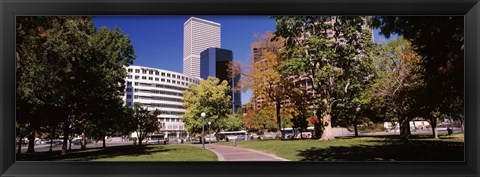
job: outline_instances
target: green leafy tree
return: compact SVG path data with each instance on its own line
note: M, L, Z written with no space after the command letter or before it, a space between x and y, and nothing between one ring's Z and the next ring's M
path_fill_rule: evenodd
M371 57L370 49L373 45L371 30L364 28L368 19L364 17L354 16L340 16L336 17L324 16L280 16L276 18L276 30L275 35L286 38L286 44L283 58L287 59L282 62L281 71L287 75L294 75L307 77L313 84L314 93L312 100L317 102L321 116L321 124L324 128L320 140L330 140L334 139L332 132L332 113L333 109L350 91L355 79L358 78L357 73L357 69L361 67L363 59Z
M35 132L51 117L42 116L44 112L54 112L58 120L57 124L63 127L64 142L62 146L62 154L66 154L68 138L71 134L70 129L75 122L86 123L90 122L100 104L105 103L103 99L113 101L113 98L123 94L126 72L123 67L131 63L135 57L128 36L123 35L119 29L112 30L102 29L98 33L95 29L92 17L61 17L18 17L16 54L17 66L17 110L19 122L31 125L31 134L30 139L34 139ZM33 144L29 144L29 151L33 151Z
M143 108L141 104L139 103L134 103L134 119L137 126L136 132L137 134L138 140L138 144L141 145L146 136L149 134L160 130L160 124L158 120L158 116L160 115L160 111L158 110L151 111L146 108Z
M182 120L185 124L186 130L190 133L200 133L202 129L202 119L201 114L202 112L206 113L204 123L211 122L211 129L216 132L223 130L235 129L239 123L241 125L241 119L239 120L234 116L228 116L232 113L231 96L228 95L230 88L226 80L220 82L219 78L210 77L206 80L201 80L199 85L190 85L188 90L184 91L184 105L187 109L185 113L182 117ZM232 125L234 127L227 127Z

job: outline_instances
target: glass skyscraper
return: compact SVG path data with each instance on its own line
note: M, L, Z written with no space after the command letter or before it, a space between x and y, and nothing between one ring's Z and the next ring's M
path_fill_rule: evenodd
M222 81L227 80L231 88L235 88L238 84L239 78L240 80L240 75L235 76L232 80L228 78L228 69L227 71L229 61L233 61L233 52L230 50L219 48L209 48L200 53L200 77L205 80L209 77L217 77ZM230 96L232 97L232 106L234 113L241 109L241 94L239 90L234 92L230 92Z

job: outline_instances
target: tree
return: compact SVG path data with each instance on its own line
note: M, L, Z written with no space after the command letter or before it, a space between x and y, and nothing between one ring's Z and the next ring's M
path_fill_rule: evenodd
M277 132L280 136L280 131L282 127L282 118L281 109L286 106L285 101L292 97L294 93L298 92L298 89L295 89L293 84L288 77L282 76L277 67L281 64L282 60L279 52L285 43L285 39L280 37L276 37L271 33L266 33L266 34L258 38L258 43L262 44L261 51L262 49L262 57L256 61L252 61L252 64L245 67L249 68L248 72L243 72L244 77L241 78L240 84L244 89L244 90L248 88L252 90L253 94L253 100L256 101L261 100L260 106L264 107L273 104L275 108L275 114L277 126ZM241 72L240 69L231 69L232 73Z
M425 86L420 78L424 68L420 64L422 58L415 52L413 47L409 41L400 37L386 45L382 57L384 58L377 65L379 68L377 82L373 90L374 90L376 99L383 103L387 111L395 114L393 116L400 122L400 132L402 140L407 140L410 135L410 125L409 123L411 119L421 114L420 113L419 101L416 96L422 93L418 91Z
M335 17L325 16L280 16L275 18L277 23L275 35L286 39L286 45L283 51L283 58L285 58L280 69L285 75L293 75L307 77L313 84L314 95L312 97L312 101L316 101L321 115L321 122L324 129L320 140L330 140L334 139L332 132L332 113L333 109L351 89L351 86L356 77L356 70L362 64L361 61L372 56L370 50L373 45L370 29L365 29L368 20L364 17L342 16Z
M118 28L112 31L102 28L99 33L95 30L92 17L61 17L19 17L17 25L17 44L16 49L17 71L17 110L19 122L31 125L31 138L32 142L29 146L29 151L33 151L33 141L35 133L50 118L42 113L47 113L54 112L56 123L63 126L64 142L62 146L62 154L66 154L68 140L73 122L79 122L86 123L90 121L100 103L104 103L102 99L113 101L115 99L109 99L123 94L126 72L123 67L131 63L135 57L128 36L123 35Z
M247 115L244 119L244 124L247 129L261 133L266 130L277 130L277 126L275 118L275 113L273 108L269 107L266 107L254 110L250 110L247 114Z
M151 111L146 108L145 107L144 109L140 103L134 103L134 117L137 127L136 131L138 139L138 144L141 145L143 140L144 140L147 135L154 132L159 131L160 127L160 124L158 120L158 116L160 115L160 111L158 110Z
M204 122L211 122L211 129L217 133L223 129L235 129L241 121L235 116L229 116L232 112L231 96L228 95L230 88L226 80L220 82L219 78L210 77L206 80L201 80L199 85L190 85L188 90L184 91L184 105L187 109L184 115L182 116L182 120L185 124L185 129L191 133L200 133L202 129L202 120L201 113L205 112L206 114Z
M417 100L421 100L420 106L424 108L422 114L426 116L432 116L432 113L439 111L443 114L450 114L463 115L464 109L464 17L458 16L438 16L434 17L430 16L421 17L403 16L376 16L373 21L374 26L380 28L382 34L388 37L393 34L398 34L410 41L415 50L422 58L421 64L425 69L421 77L425 84L425 89L422 94L419 94Z

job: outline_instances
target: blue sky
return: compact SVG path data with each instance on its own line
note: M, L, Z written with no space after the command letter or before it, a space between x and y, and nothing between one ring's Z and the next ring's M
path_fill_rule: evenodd
M94 23L96 27L105 26L112 29L117 25L123 32L130 37L135 53L137 57L134 62L134 65L139 65L168 70L183 73L183 23L191 16L98 16L94 18ZM195 16L197 17L216 22L221 24L221 47L227 49L232 50L234 54L234 60L237 60L244 64L251 61L251 53L250 44L255 41L254 33L260 33L273 32L275 28L275 21L265 16ZM251 96L251 91L242 93L242 104L247 103ZM374 30L374 36L375 42L382 41L384 37L378 35L378 30ZM396 38L395 35L390 38Z

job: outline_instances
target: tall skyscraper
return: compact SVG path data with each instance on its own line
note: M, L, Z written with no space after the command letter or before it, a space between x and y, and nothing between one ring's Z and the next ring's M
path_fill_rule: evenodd
M228 78L228 63L233 60L233 52L230 50L218 48L209 48L200 53L200 69L201 67L200 76L201 78L206 80L209 76L212 77L216 77L220 79L220 81L227 80L231 88L235 88L237 86L240 79L240 75L235 76L232 80ZM229 92L232 100L232 107L234 113L241 109L242 104L241 103L241 95L240 91Z
M218 23L194 17L190 17L184 24L184 43L183 66L183 73L188 76L193 77L200 77L200 53L208 48L221 48L220 31L221 25Z

